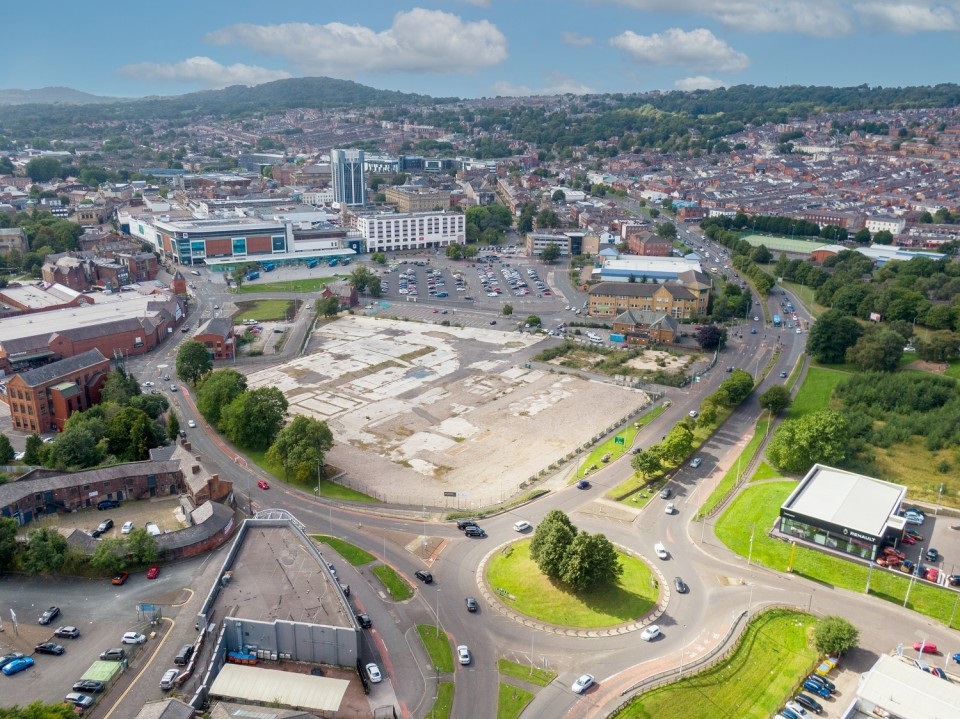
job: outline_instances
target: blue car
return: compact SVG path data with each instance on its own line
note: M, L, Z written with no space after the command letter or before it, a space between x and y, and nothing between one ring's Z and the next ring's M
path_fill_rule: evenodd
M34 666L34 661L32 657L25 656L13 660L4 666L1 671L5 675L9 676Z
M808 679L803 682L803 687L815 695L824 698L829 698L831 694L830 689L823 685L809 679Z

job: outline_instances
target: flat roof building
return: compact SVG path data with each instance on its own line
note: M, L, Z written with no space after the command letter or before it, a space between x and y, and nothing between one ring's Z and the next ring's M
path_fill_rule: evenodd
M632 281L637 282L643 280L661 282L678 279L681 275L692 270L698 273L702 273L702 268L698 259L670 257L623 255L616 258L606 259L603 264L594 274L599 274L602 281L627 282Z
M910 662L896 656L881 655L870 671L862 675L857 690L855 717L888 717L892 719L955 719L960 711L960 686L920 670Z

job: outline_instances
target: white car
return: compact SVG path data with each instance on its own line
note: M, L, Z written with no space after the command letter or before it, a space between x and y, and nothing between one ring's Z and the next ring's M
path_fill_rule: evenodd
M188 421L188 427L190 428L194 428L197 426L195 421L191 419L189 420Z
M594 676L589 674L584 674L577 678L570 688L576 694L581 694L594 684Z
M672 503L668 503L665 507L665 514L670 515L674 514L675 512L675 505Z
M134 521L126 521L122 526L121 530L121 534L125 535L130 533L134 527Z
M513 527L516 532L524 532L530 529L531 527L530 523L524 520L521 520L514 523Z
M135 632L126 632L122 638L122 644L141 644L146 642L146 636L142 634Z
M645 641L651 641L656 637L660 636L661 631L658 625L652 624L644 628L641 633L641 639Z
M668 555L667 551L662 543L657 542L654 548L656 554L658 558L663 559L667 559Z
M16 461L21 461L24 459L25 455L25 451L15 452L14 459Z
M459 645L457 648L457 653L460 665L469 665L471 662L471 656L470 651L467 645Z
M368 678L371 683L380 683L382 680L382 675L377 663L368 663L365 668Z

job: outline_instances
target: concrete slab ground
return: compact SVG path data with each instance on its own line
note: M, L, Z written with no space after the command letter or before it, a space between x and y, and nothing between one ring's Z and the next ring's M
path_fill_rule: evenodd
M292 412L328 421L337 444L327 461L348 471L348 483L389 502L463 508L495 502L514 493L521 483L610 427L611 419L626 416L647 406L651 399L642 391L524 367L541 336L473 327L451 327L356 316L349 316L318 326L310 342L312 354L248 375L249 387L275 386L285 393ZM451 506L446 490L460 493Z

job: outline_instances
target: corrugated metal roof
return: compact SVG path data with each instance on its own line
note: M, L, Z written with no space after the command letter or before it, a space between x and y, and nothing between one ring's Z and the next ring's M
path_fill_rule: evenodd
M233 664L224 664L210 689L211 696L267 703L276 702L285 706L328 712L337 712L349 685L346 680L286 672L254 666L245 666Z

